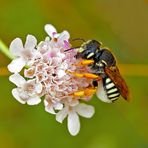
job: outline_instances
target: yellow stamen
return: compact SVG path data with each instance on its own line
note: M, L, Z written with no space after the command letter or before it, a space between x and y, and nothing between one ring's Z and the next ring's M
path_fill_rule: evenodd
M79 97L84 96L84 91L80 91L73 93L74 96L78 96Z
M80 78L84 77L84 75L79 73L74 72L66 71L66 73L71 74L75 76Z
M83 77L95 79L99 77L100 76L90 73L84 73L83 75L85 76Z
M69 95L76 97L80 97L89 96L93 95L96 91L96 89L94 88L87 88L84 90L75 92Z

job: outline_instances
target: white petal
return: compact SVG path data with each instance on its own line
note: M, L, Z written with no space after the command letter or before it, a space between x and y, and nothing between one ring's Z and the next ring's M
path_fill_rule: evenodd
M46 24L44 28L47 34L51 37L53 37L53 33L56 33L57 32L54 26L50 24Z
M40 103L41 101L40 97L36 96L37 97L32 97L28 99L27 104L30 105L36 105Z
M35 90L38 94L42 92L43 87L41 83L37 83L39 84L36 84Z
M44 103L45 107L48 106L48 102L45 98Z
M32 35L27 35L26 40L25 47L24 45L25 49L29 49L30 50L34 49L37 44L37 42L36 38Z
M56 114L52 106L46 106L45 109L45 111L52 114Z
M67 70L68 66L69 66L68 63L65 62L61 64L63 65L60 66L61 69Z
M49 105L48 101L45 99L44 101L45 111L52 114L56 114L53 108L53 106Z
M58 78L61 78L66 75L65 71L63 70L59 70L58 73Z
M63 104L61 103L56 103L54 107L56 110L62 110L63 106Z
M56 121L60 122L61 123L62 123L64 119L65 119L68 114L68 107L66 107L64 108L56 114Z
M26 61L24 59L20 58L17 58L13 60L12 61L8 66L9 67L7 67L10 72L15 73L19 73L26 64Z
M17 73L12 75L9 77L9 80L13 83L18 87L22 87L23 85L26 81L20 74Z
M46 42L50 41L50 37L46 37L45 39L45 43Z
M21 39L19 38L14 39L11 43L9 49L10 47L10 53L15 56L20 56L23 49L23 44Z
M53 38L58 38L60 35L60 33L57 33L53 35L55 37Z
M58 38L59 40L64 41L64 40L68 41L70 37L70 35L68 31L63 31Z
M14 98L22 104L25 104L27 102L23 100L22 100L19 95L19 93L17 89L18 88L16 88L12 90L12 94Z
M70 133L70 134L74 136L78 134L80 129L80 123L79 118L77 114L77 113L72 110L72 111L69 112L68 117L68 129Z
M59 56L62 60L65 56L65 54L58 52L57 54L58 58Z
M76 109L77 113L83 117L90 118L93 116L95 111L93 106L84 104L85 103L81 103L76 106L75 107L75 111Z
M73 107L79 104L79 101L77 100L72 99L70 103L69 102L70 106L74 106Z
M96 93L97 97L102 101L107 103L111 103L113 102L109 99L108 99L105 89L104 91L103 83L104 82L100 81L99 80L97 89Z

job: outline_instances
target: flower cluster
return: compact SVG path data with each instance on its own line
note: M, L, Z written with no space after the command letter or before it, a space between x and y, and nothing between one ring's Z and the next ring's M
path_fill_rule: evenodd
M38 45L36 39L33 35L28 35L26 39L25 45L23 45L22 41L19 37L13 40L10 46L10 50L11 54L15 57L11 63L8 66L9 72L13 73L9 78L10 81L14 83L17 87L12 90L12 94L16 100L23 104L33 105L37 105L43 100L45 106L45 110L50 113L55 115L57 121L61 123L67 116L68 124L68 129L71 135L75 135L79 133L80 127L79 115L88 118L92 117L94 113L94 107L84 104L81 100L85 101L89 100L92 96L82 97L74 96L73 93L86 88L91 84L91 80L84 78L80 78L73 75L66 71L74 72L76 71L80 72L87 71L87 67L78 67L74 64L79 61L75 57L76 51L63 52L71 47L69 40L70 36L68 32L64 31L61 33L57 33L56 29L52 25L48 24L44 26L48 36L44 41L41 41ZM21 75L23 70L23 76Z

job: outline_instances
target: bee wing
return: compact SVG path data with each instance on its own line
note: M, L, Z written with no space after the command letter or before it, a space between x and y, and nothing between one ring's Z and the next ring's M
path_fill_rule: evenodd
M125 100L129 101L129 91L127 85L125 81L122 77L117 66L110 66L112 67L107 67L105 68L105 72L110 78L114 83L119 90L121 94L121 95Z

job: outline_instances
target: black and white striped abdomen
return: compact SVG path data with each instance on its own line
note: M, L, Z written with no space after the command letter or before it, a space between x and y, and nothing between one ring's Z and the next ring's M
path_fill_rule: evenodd
M117 100L120 95L120 93L118 89L113 82L109 77L105 77L104 79L103 77L103 85L106 92L106 94L109 100L113 101Z

